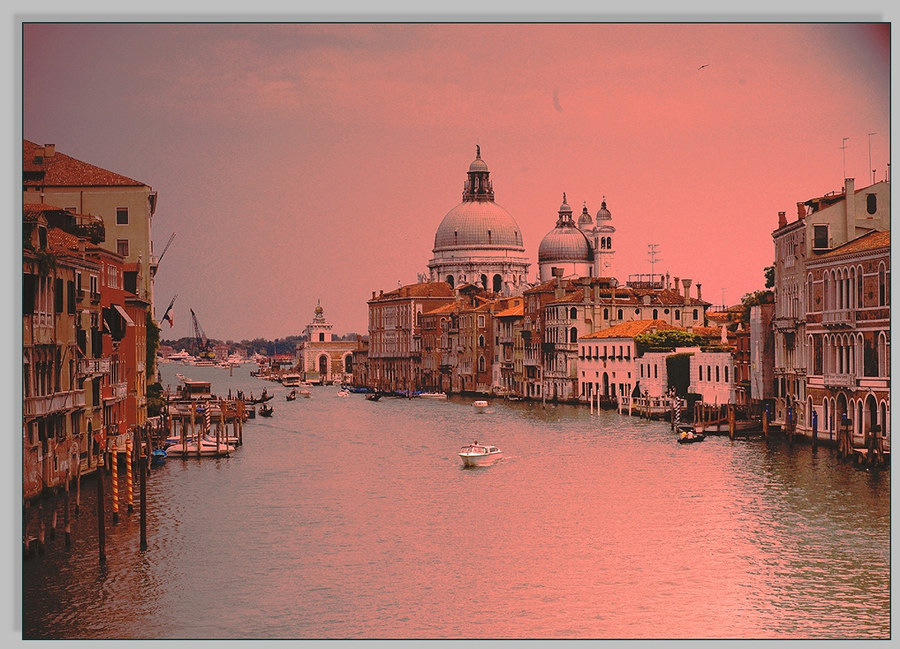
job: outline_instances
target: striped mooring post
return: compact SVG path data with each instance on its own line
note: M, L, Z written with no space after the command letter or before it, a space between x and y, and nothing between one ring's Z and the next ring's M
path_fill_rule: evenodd
M118 488L118 449L114 446L110 454L111 458L111 479L112 501L113 523L118 524L119 520L118 511L119 507Z
M132 467L132 457L133 447L131 438L130 437L126 439L126 477L127 499L127 510L129 514L134 512L133 486Z

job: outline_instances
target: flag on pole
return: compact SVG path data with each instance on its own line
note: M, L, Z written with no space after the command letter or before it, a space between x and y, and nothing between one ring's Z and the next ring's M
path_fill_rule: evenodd
M175 295L170 302L159 324L167 320L171 329L174 325L174 317L172 312L172 308L176 298L178 297Z

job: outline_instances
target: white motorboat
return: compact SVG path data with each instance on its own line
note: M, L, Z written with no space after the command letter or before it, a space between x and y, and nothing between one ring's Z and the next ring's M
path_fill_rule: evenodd
M436 399L445 400L448 398L446 393L442 392L425 392L418 394L419 398L430 399Z
M336 396L341 397L349 397L350 393L348 390L344 389L340 390L336 393Z
M502 458L502 451L495 446L486 444L480 444L476 441L473 443L462 447L458 453L462 461L464 466L489 466Z
M473 403L473 406L476 412L481 413L485 412L488 407L488 401L484 400L478 400Z

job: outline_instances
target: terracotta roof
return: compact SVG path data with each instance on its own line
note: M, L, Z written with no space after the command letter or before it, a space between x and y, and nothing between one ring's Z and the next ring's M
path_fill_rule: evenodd
M874 231L867 233L836 248L828 252L817 256L807 263L814 263L818 260L839 256L844 254L867 251L890 246L890 230L884 231Z
M453 289L447 282L430 282L426 283L419 283L403 286L394 290L375 297L372 301L389 300L414 297L422 298L429 297L454 297L455 294Z
M679 330L684 331L684 328L679 326L670 324L662 320L636 320L622 323L606 329L579 337L585 339L632 338L643 333L668 330Z
M68 253L78 249L80 239L75 235L66 232L59 228L48 228L47 235L47 247L51 252L60 253Z
M524 316L524 305L520 304L519 305L511 307L502 311L495 313L495 317L503 317Z
M144 186L145 184L122 175L81 161L56 151L50 156L44 155L46 148L24 139L23 154L23 182L25 186Z
M433 315L438 314L451 313L457 310L460 306L459 301L456 301L436 307L436 308L423 312L423 315Z

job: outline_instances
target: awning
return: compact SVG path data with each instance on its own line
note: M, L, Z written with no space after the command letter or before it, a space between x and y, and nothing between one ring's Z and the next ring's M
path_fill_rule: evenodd
M118 312L125 321L127 326L134 326L135 323L132 320L124 309L124 308L116 304L112 305Z

